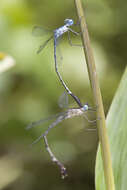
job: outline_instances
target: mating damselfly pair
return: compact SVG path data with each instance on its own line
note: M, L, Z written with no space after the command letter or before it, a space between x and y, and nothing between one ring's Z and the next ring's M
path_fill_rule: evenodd
M89 104L84 104L83 106L79 98L71 92L71 91L67 86L63 80L58 70L58 65L57 61L56 50L58 43L59 37L60 39L63 35L63 34L67 32L68 33L68 37L70 45L72 45L70 37L70 32L74 33L75 35L79 35L79 33L71 29L70 26L74 25L74 21L71 19L65 19L64 21L64 25L54 30L52 35L40 46L37 52L38 53L40 53L51 39L55 40L54 41L54 53L55 69L60 81L68 94L71 95L76 102L78 104L79 108L75 108L69 109L67 111L60 114L56 115L57 118L56 121L51 124L46 132L42 135L35 141L32 143L34 143L40 140L43 136L47 135L48 131L59 123L66 119L77 116L82 115L86 118L88 122L93 122L89 120L85 114L86 111L91 110L93 109L87 105ZM42 27L35 26L33 29L33 35L38 36L42 35L47 32L49 32L49 30L47 30ZM26 128L28 129L40 124L42 124L46 121L50 119L50 118L42 120L35 122L34 122ZM80 46L79 44L78 46Z
M51 37L45 41L40 47L37 53L40 53L50 40L53 39L54 41L54 54L55 70L60 81L63 86L68 94L75 100L79 107L77 108L70 108L66 110L66 111L50 117L45 119L42 119L38 121L32 122L29 126L28 124L27 129L31 129L31 128L42 124L47 121L54 118L56 120L50 124L47 130L36 139L32 144L33 144L37 143L42 137L44 140L44 142L47 150L53 162L56 162L58 166L59 166L61 171L62 177L65 177L66 175L66 169L62 163L57 159L56 158L52 152L48 144L47 137L47 135L50 130L51 129L60 123L64 120L74 117L79 116L83 116L88 122L92 123L96 121L97 120L89 120L86 114L87 111L96 111L87 104L85 104L83 105L80 100L67 86L63 80L58 70L58 66L57 59L56 50L58 43L58 41L64 33L68 33L68 38L70 45L72 45L70 37L70 32L74 33L76 35L80 35L78 34L80 33L76 32L70 28L74 23L72 19L65 19L64 21L64 25L60 27L53 31L53 35L49 36ZM38 35L38 31L40 34L43 33L43 28L39 27L34 27L33 32L34 35Z

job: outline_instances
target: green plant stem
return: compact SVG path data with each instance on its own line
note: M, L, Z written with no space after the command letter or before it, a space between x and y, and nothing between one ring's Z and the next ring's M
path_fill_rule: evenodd
M92 89L94 102L97 108L96 115L97 113L97 125L98 133L101 149L103 163L105 179L107 190L115 190L114 180L112 166L110 150L107 132L106 127L105 117L104 112L102 100L98 79L96 70L95 63L92 50L90 45L90 41L87 27L83 9L82 7L81 0L74 0L79 21L80 21L80 25L82 38L82 42L83 44L86 61L89 75L89 77Z

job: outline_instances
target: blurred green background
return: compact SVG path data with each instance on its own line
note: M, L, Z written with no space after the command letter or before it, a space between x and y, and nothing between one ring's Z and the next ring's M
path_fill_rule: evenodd
M46 151L42 140L30 148L29 146L46 128L50 122L42 126L34 128L28 131L24 128L32 121L47 117L54 114L64 111L58 105L58 99L64 90L57 78L54 67L53 52L53 42L50 42L43 52L38 55L36 53L39 46L47 39L47 34L42 38L36 38L32 36L32 28L36 25L44 26L52 30L62 25L65 18L72 18L77 23L77 19L73 0L66 0L62 1L58 0L51 1L47 0L0 0L0 51L9 54L14 58L16 63L14 67L0 75L0 189L13 190L24 190L57 189L62 190L79 189L94 190L94 171L96 151L98 139L96 131L89 131L84 129L91 126L81 118L74 118L63 122L49 133L48 138L51 147L56 156L66 165L69 177L64 180L61 179L59 169L51 161ZM126 64L127 28L126 16L127 8L127 1L121 1L91 0L87 1L83 0L84 8L97 67L105 109L105 113L107 113ZM63 61L60 65L60 70L64 79L72 91L80 98L83 103L87 102L91 105L93 105L91 92L82 48L78 47L70 47L68 43L66 33L61 41L61 50L63 57ZM72 39L73 43L81 44L80 38L72 35ZM74 101L70 98L70 107L76 107ZM93 118L95 113L91 113L88 117ZM75 30L79 31L78 26Z

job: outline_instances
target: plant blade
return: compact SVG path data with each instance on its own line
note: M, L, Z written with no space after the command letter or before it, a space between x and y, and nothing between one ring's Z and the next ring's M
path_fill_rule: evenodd
M106 120L107 124L108 130L109 139L111 152L114 175L116 190L125 190L127 186L127 67L123 76L118 89L114 98L111 106ZM96 176L96 190L106 190L105 184L104 181L104 175L101 157L100 147L99 146L96 161L96 172L95 170Z

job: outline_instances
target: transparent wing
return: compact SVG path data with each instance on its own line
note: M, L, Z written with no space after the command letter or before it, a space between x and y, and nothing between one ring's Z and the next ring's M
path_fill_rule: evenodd
M37 52L38 55L43 49L44 49L47 44L53 37L52 35L49 39L48 39L41 45L40 46Z
M26 127L26 130L28 130L34 127L44 124L45 122L49 122L47 121L57 118L60 114L61 116L60 112L59 114L56 114L51 116L47 118L38 120L31 123Z
M47 130L43 133L34 141L33 142L31 145L36 144L39 140L45 136L47 136L47 135L52 128L53 128L64 120L67 119L68 115L68 113L66 112L62 112L64 113L61 113L57 116L56 120L49 125Z
M64 93L59 97L58 104L60 108L67 108L68 106L68 102L69 102L68 98L68 94L64 91Z
M38 37L42 36L46 34L48 34L52 31L50 30L40 26L34 26L32 30L32 35Z
M34 26L32 30L32 35L36 37L42 37L47 34L50 34L51 32L51 30L45 28L40 26ZM38 55L44 48L47 44L53 37L53 35L50 37L41 45L40 46L37 52Z

